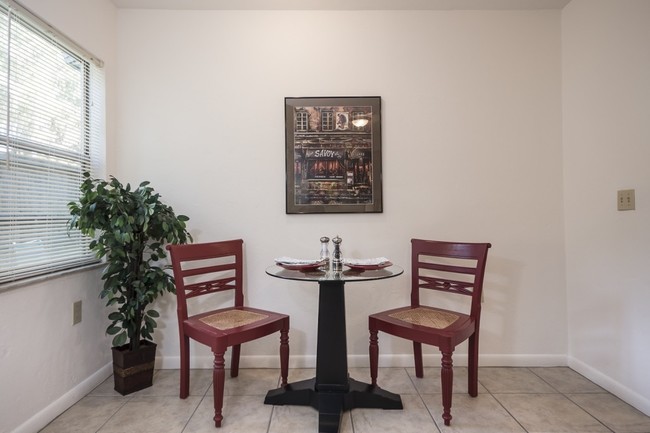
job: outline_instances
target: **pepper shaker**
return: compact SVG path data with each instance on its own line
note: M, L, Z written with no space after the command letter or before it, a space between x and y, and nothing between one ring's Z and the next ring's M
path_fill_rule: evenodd
M328 249L328 245L330 240L329 238L324 236L320 238L321 246L320 256L320 260L327 262L323 265L328 268L329 268L330 260L330 254Z
M337 235L332 241L334 245L334 249L332 259L332 270L339 271L342 269L342 255L341 251L340 246L342 239Z

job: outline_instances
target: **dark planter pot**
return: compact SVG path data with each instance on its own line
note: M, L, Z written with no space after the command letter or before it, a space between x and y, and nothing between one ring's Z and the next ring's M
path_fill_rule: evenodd
M130 351L127 345L112 348L115 390L122 395L126 395L151 386L153 377L156 348L156 344L148 341L142 340L140 344L140 348L136 351Z

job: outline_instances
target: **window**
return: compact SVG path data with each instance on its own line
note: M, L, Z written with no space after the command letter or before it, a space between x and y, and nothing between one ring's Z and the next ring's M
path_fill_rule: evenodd
M306 131L308 130L309 122L309 115L307 111L298 111L296 114L296 131Z
M90 264L97 261L87 247L90 240L76 231L68 231L67 223L70 218L67 203L78 199L83 172L96 170L103 144L104 112L104 81L100 62L11 0L0 0L0 284Z
M334 116L333 111L329 110L325 110L321 112L321 127L322 131L333 131L334 129Z

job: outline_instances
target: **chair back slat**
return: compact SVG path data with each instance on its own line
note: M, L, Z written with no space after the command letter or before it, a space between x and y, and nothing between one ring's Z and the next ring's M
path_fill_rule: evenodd
M473 267L468 267L448 265L437 263L418 262L418 267L422 269L436 270L453 273L466 274L475 274L477 268Z
M190 298L199 296L211 293L219 292L229 290L236 290L236 286L234 284L230 284L236 279L232 277L218 280L214 280L210 281L197 283L193 284L189 284L185 286L185 297L189 299Z
M185 269L181 271L183 277L189 277L199 275L203 275L213 273L222 272L235 269L234 263L230 264L226 264L195 268ZM206 258L201 260L207 260Z
M439 278L434 278L423 276L418 277L421 281L418 288L437 290L447 292L457 293L471 296L473 292L474 283L463 283L458 281Z
M411 261L412 267L411 302L413 306L420 306L420 289L426 289L461 295L472 296L470 315L480 315L480 304L488 249L492 246L488 243L475 243L447 242L416 239L412 239L412 256Z
M214 293L232 290L235 296L234 306L243 306L243 240L237 238L236 240L180 245L168 245L167 248L170 252L177 294L177 312L181 321L188 317L187 308L187 299Z

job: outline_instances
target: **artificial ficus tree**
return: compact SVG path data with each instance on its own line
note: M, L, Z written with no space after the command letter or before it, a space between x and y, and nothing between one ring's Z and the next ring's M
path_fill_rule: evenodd
M164 270L169 267L163 262L166 257L164 246L168 243L183 244L193 240L186 228L187 216L175 214L172 208L161 201L160 196L146 181L132 190L129 184L123 185L112 175L109 181L92 178L89 173L84 173L84 179L80 187L81 195L78 202L70 202L68 206L72 217L68 226L92 238L89 248L95 252L98 258L106 258L106 267L101 275L104 282L100 297L107 300L106 305L117 307L109 316L110 324L107 328L107 333L113 336L112 346L121 346L128 344L130 350L137 350L142 339L151 340L159 314L151 305L157 297L167 292L176 293L173 277Z

